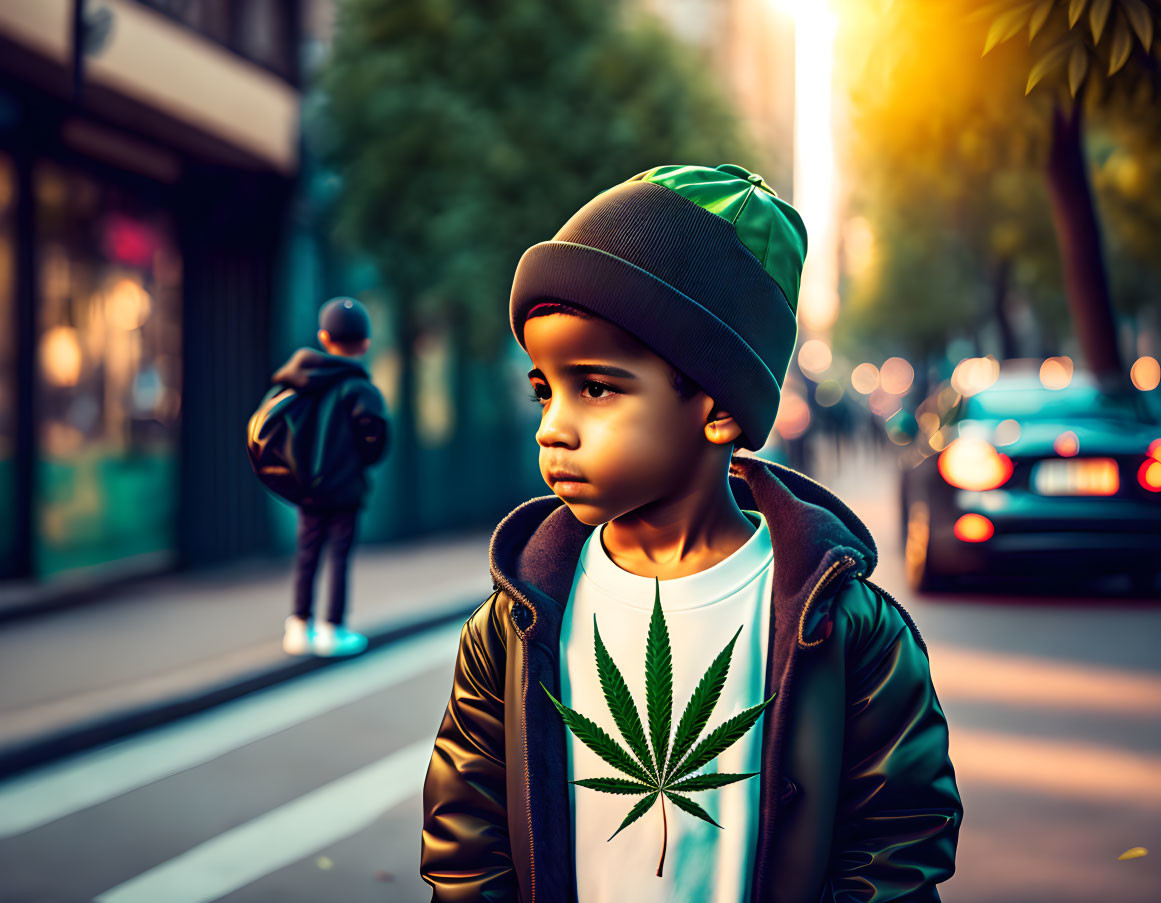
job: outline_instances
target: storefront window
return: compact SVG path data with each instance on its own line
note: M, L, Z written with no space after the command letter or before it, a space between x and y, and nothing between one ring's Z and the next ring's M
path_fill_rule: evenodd
M35 175L39 277L36 417L39 445L34 525L36 569L41 576L143 556L166 557L176 545L177 445L181 395L181 268L172 221L163 208L121 188L57 166L38 165Z
M15 500L15 435L17 412L14 335L16 327L15 288L15 220L16 180L12 160L0 154L0 575L12 573L17 531Z

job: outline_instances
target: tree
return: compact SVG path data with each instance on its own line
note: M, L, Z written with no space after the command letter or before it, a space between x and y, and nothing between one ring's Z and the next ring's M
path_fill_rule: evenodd
M954 334L979 336L980 327L994 320L1002 342L995 351L1006 357L1022 350L1008 300L1017 291L1039 311L1044 333L1062 308L1055 277L1056 257L1050 226L1040 212L1046 206L1043 191L1027 177L1040 153L1035 127L1027 115L1013 115L1011 99L971 72L980 53L975 34L956 28L962 15L958 8L916 0L898 0L876 4L850 4L841 17L838 82L849 101L850 132L845 147L844 168L851 174L850 207L869 221L875 249L859 272L850 272L844 290L850 309L840 320L837 341L847 346L871 343L880 351L922 359L940 355ZM1019 53L1007 52L990 62L1009 81L1025 63Z
M399 410L394 413L403 434L398 449L405 458L411 451L415 335L426 323L454 320L469 333L471 353L487 356L507 340L507 299L515 264L525 247L550 237L573 211L601 190L653 166L677 161L746 163L748 155L733 113L703 72L702 61L648 19L626 23L605 4L567 0L341 0L332 54L320 73L322 104L310 131L319 155L342 176L336 214L339 237L375 260L392 293L402 360Z
M1052 95L1050 143L1045 172L1064 273L1066 294L1077 335L1092 370L1105 377L1124 376L1117 344L1102 237L1082 141L1086 108L1105 105L1113 95L1132 96L1151 89L1152 100L1156 98L1158 63L1153 51L1158 15L1157 0L1006 0L986 6L984 13L991 23L984 45L984 54L1026 30L1038 58L1028 71L1025 93L1030 94L1039 84Z
M994 315L1004 335L1004 308L1009 289L1030 302L1047 345L1052 346L1056 321L1071 309L1074 332L1093 369L1115 358L1109 290L1103 289L1105 328L1093 328L1075 273L1080 257L1059 241L1064 217L1053 214L1053 196L1073 199L1073 192L1052 189L1053 109L1070 97L1066 72L1039 65L1046 35L1068 38L1069 19L1039 21L1034 42L1003 40L1005 29L987 36L1000 6L1020 14L999 23L1006 29L1033 22L1033 13L1051 3L990 3L975 17L967 0L889 0L876 4L855 3L843 8L840 59L845 61L853 130L849 165L856 175L854 199L879 233L875 268L851 285L855 306L862 304L863 329L897 330L908 342L937 337L928 312L902 317L896 284L882 275L915 273L905 255L944 282L958 272L960 290L946 331L960 331L965 307L979 323ZM1106 228L1080 252L1108 252L1117 307L1128 314L1156 300L1154 287L1161 272L1155 251L1156 226L1161 220L1159 195L1144 189L1161 169L1157 146L1161 131L1154 62L1139 44L1117 73L1117 84L1083 82L1080 95L1089 107L1087 148L1093 160L1096 197ZM1103 37L1116 34L1119 11L1111 6ZM1093 4L1080 24L1090 29ZM1028 95L1029 74L1041 80ZM916 325L928 329L924 336L912 336Z

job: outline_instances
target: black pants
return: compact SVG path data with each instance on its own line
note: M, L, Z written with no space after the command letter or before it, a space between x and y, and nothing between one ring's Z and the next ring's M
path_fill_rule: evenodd
M349 554L353 544L358 510L312 513L300 508L298 527L294 585L294 614L304 620L312 618L314 585L323 544L329 544L329 621L339 626L344 622L347 592Z

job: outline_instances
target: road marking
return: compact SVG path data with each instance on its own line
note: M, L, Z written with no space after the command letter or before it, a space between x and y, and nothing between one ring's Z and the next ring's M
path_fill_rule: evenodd
M284 730L435 668L451 667L461 626L453 624L426 632L337 666L258 692L154 730L0 783L0 839L15 836L212 760L238 748Z
M209 903L368 827L375 819L419 790L433 747L433 740L428 738L305 795L247 823L226 832L96 897L94 903Z
M993 653L934 643L930 648L930 668L934 685L940 698L970 699L1009 705L1025 705L1054 710L1085 711L1106 714L1122 714L1147 719L1161 719L1161 677L1120 669L1026 656Z

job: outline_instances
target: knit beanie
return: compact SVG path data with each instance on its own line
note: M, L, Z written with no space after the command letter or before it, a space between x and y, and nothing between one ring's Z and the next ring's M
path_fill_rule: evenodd
M586 310L626 330L695 381L738 422L743 432L737 445L755 450L763 445L773 425L783 382L797 336L796 308L807 239L802 217L757 175L731 163L715 167L668 165L648 170L599 194L571 217L551 240L533 245L520 257L510 299L510 320L514 335L524 348L524 323L531 308L539 302L558 301Z

